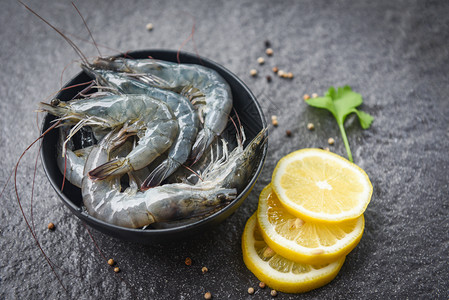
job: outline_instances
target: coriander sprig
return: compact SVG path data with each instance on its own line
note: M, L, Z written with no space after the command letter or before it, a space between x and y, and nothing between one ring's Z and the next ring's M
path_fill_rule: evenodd
M336 120L340 130L348 156L348 159L353 162L352 156L345 130L344 126L344 122L347 116L352 113L356 113L363 129L369 128L374 119L372 116L365 112L355 109L364 102L361 95L352 91L352 89L348 86L343 87L339 87L336 91L334 87L330 87L324 97L311 98L305 101L307 104L314 107L326 109L332 113Z

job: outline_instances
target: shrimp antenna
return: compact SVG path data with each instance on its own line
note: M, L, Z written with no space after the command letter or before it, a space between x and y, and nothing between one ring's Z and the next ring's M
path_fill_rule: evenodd
M190 34L187 38L187 39L183 41L183 42L179 48L177 54L177 62L180 63L181 63L180 58L180 52L182 48L186 45L189 40L193 40L192 41L194 47L195 53L201 64L204 65L203 62L200 57L194 40L194 36L196 23L195 17L193 16L189 13L187 13L192 19L193 20L192 29Z
M61 122L57 122L50 127L33 142L29 145L21 155L18 160L15 167L14 172L14 184L15 192L19 207L26 223L26 224L38 246L38 247L45 258L52 271L55 275L57 279L65 291L68 292L66 288L63 284L61 279L56 272L49 258L44 251L39 242L25 215L23 208L20 201L17 184L17 175L18 167L22 158L26 153L34 144L45 136L49 132L57 126Z
M32 9L20 0L16 0L21 4L28 10L53 29L67 41L69 45L70 45L85 64L89 64L87 58L82 52L76 45L73 41L70 40L67 36L54 26L38 14Z
M89 34L94 45L98 52L100 57L102 56L102 55L94 38L89 27L88 27L87 23L77 7L74 2L71 2L71 3L76 10L79 15L83 21L84 24Z

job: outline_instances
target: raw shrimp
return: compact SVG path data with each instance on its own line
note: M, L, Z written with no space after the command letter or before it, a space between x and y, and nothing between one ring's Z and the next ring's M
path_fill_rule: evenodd
M120 179L115 177L101 181L93 181L86 175L82 182L82 195L84 204L89 214L96 218L118 226L133 228L139 228L157 222L163 222L193 217L205 214L230 201L236 197L236 189L223 188L210 185L206 186L194 186L183 184L169 184L153 188L143 192L138 191L137 184L131 184L124 192L120 192ZM114 131L109 134L97 145L92 150L86 162L85 170L95 168L108 161L110 150L120 143L120 136L118 140Z
M174 116L178 119L179 129L178 134L168 153L168 157L152 171L142 184L141 189L144 190L158 185L165 179L178 169L180 165L184 164L188 158L194 141L198 132L198 117L192 105L188 99L181 95L170 91L157 88L135 80L116 72L105 70L95 70L87 66L83 66L84 71L94 78L100 86L104 86L116 89L118 93L131 94L145 94L164 102L172 109Z
M171 110L165 103L145 95L117 95L98 98L79 99L66 102L53 101L52 105L44 103L40 104L41 109L59 117L67 125L76 124L75 129L82 125L89 125L93 127L114 128L125 124L121 134L136 134L139 138L137 145L126 157L116 158L90 171L89 176L96 180L104 179L109 176L123 174L143 168L168 149L174 141L178 131L178 123Z
M193 99L194 106L198 108L200 119L204 124L204 128L199 132L196 140L191 152L191 159L196 162L201 157L203 153L216 137L221 134L225 127L233 104L231 90L227 82L215 71L209 68L194 64L181 64L159 60L151 59L141 59L137 60L122 58L98 58L90 65L94 68L111 70L120 72L131 73L140 80L149 84L160 88L173 90L184 94Z

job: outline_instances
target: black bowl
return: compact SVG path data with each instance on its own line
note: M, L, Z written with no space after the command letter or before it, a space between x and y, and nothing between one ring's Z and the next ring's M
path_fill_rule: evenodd
M193 223L173 228L161 229L133 229L116 226L97 219L87 214L82 208L82 199L80 189L72 185L67 180L61 193L63 176L57 167L56 158L56 146L59 134L59 130L52 130L43 138L42 151L41 155L45 172L52 186L65 205L78 217L92 227L104 233L120 239L146 244L177 240L198 234L222 222L234 212L248 196L256 181L263 167L267 151L267 143L263 149L263 153L259 156L255 171L242 192L227 206L213 214ZM245 130L247 142L252 140L262 128L266 127L266 121L261 108L255 97L245 84L235 75L220 65L208 59L180 51L179 58L182 63L201 64L218 72L230 85L232 92L234 108L238 115ZM131 58L145 58L152 57L158 59L175 62L177 61L177 51L165 50L141 50L127 53ZM55 97L61 100L70 100L84 87L63 90ZM69 86L89 81L90 77L86 73L82 72L65 85ZM43 123L43 133L50 127L55 117L47 114ZM234 127L229 124L228 130Z

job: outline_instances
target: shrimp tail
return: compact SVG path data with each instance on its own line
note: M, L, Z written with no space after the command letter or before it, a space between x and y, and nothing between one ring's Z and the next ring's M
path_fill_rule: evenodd
M192 164L196 163L201 157L210 144L212 143L216 136L212 131L207 128L203 128L198 134L195 142L192 148L189 160L193 162Z
M172 159L167 159L164 161L152 171L144 181L141 186L141 190L144 191L161 184L161 182L177 170L180 165L179 163Z
M111 176L127 173L132 170L131 166L127 162L127 158L118 158L105 163L88 172L88 177L94 181L103 180Z

